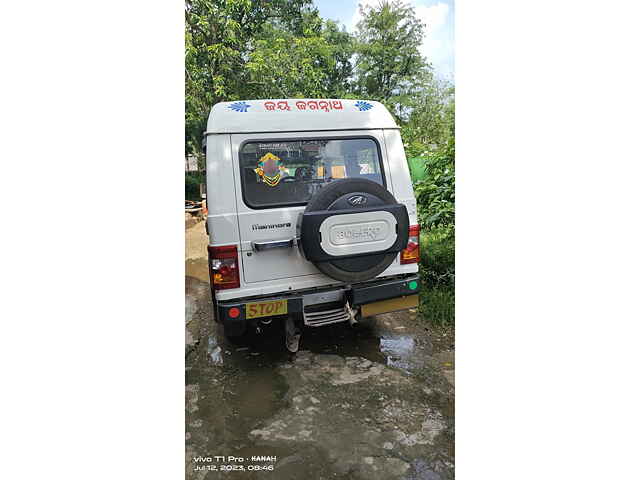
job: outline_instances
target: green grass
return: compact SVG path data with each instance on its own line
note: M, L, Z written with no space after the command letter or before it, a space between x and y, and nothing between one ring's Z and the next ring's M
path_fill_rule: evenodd
M453 227L438 227L422 234L420 239L421 259L420 273L422 282L419 311L423 319L432 325L443 326L453 326L455 322L455 236Z
M453 326L455 323L455 292L454 288L448 287L422 288L420 296L419 314L427 322L432 325L441 327L446 326Z

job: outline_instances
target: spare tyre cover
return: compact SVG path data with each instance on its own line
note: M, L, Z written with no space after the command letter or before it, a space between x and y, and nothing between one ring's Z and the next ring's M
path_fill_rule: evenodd
M383 272L394 260L399 252L407 246L409 221L406 207L396 201L392 194L382 186L368 179L348 178L334 180L315 194L308 203L302 217L300 229L300 246L306 259L312 262L322 272L332 278L346 282L356 282L371 279Z

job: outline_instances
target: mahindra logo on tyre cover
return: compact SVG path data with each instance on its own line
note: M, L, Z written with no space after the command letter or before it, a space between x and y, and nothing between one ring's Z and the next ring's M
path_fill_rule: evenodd
M365 196L361 195L355 195L350 197L346 200L353 206L357 206L364 205L367 203L367 199Z

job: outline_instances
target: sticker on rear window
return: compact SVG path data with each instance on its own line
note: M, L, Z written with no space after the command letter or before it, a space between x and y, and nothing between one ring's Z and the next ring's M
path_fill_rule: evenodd
M269 152L259 159L257 167L254 171L261 179L264 184L271 187L277 186L282 177L282 174L285 168L282 164L281 159L275 155Z

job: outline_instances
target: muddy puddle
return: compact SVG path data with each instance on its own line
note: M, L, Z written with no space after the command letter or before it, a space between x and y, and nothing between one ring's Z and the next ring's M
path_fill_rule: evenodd
M232 344L225 339L221 328L214 322L206 271L206 259L186 258L186 430L186 479L381 479L452 479L454 467L453 351L443 350L441 341L436 345L414 313L404 312L377 316L363 322L355 328L342 324L304 330L298 355L285 351L282 327L273 323L259 336L244 344Z

